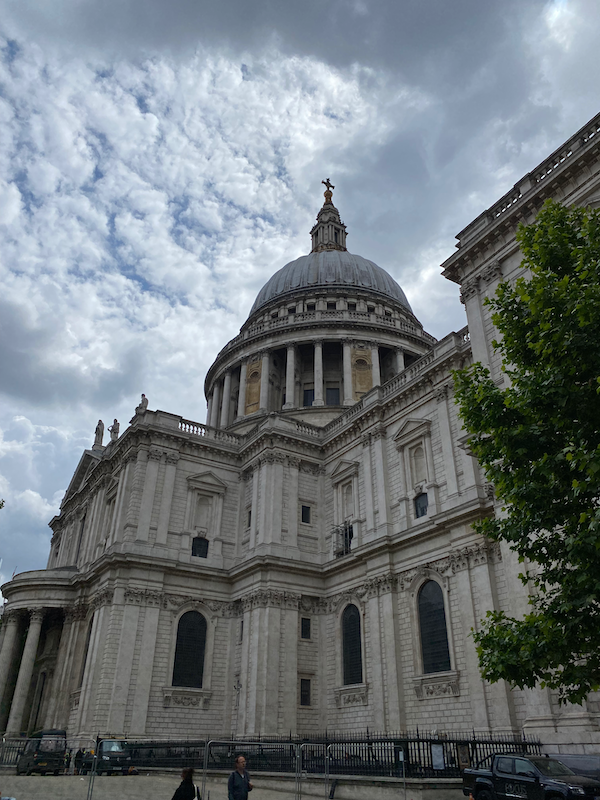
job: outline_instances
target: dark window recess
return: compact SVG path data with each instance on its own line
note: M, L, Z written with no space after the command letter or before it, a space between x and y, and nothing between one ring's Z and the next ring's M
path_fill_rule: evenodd
M418 607L424 674L449 671L451 667L449 653L443 595L440 586L434 581L427 581L420 590L418 600Z
M240 622L240 628L239 641L242 642L243 640L244 622L243 618Z
M339 388L326 388L326 405L331 406L336 406L340 404L340 395Z
M310 524L311 520L311 510L310 506L302 505L301 508L301 519L302 523Z
M314 398L314 389L304 389L303 394L303 406L308 407L312 406Z
M414 499L415 513L416 519L427 515L428 507L428 498L427 493L421 493Z
M251 509L248 509L247 512L247 522L246 527L249 528L251 527L252 517L252 513Z
M301 639L311 639L311 618L301 618Z
M300 679L300 705L305 706L311 706L311 683L310 679Z
M362 662L361 643L360 614L358 608L352 604L346 607L342 615L343 665L343 681L344 685L362 684Z
M339 234L337 229L334 230L334 235L335 243L338 243L338 238Z
M293 315L296 313L296 307L295 306L287 308L288 314Z
M375 306L369 305L367 307L367 311L370 313L374 313L375 311Z
M278 312L272 312L271 314L271 318L273 319L278 318L279 314Z
M172 685L194 688L202 688L205 649L207 625L206 620L202 614L194 611L188 611L180 618L178 626L174 664Z
M335 311L337 309L337 305L336 302L327 302L327 310L331 310Z
M314 303L307 303L306 306L306 310L309 311L315 311L316 309L316 304Z
M384 310L384 315L387 317L391 317L392 315L391 311L387 310Z
M348 310L351 311L356 311L357 307L357 304L353 302L349 302L348 305Z
M203 537L194 537L192 543L192 556L207 558L208 550L208 540Z

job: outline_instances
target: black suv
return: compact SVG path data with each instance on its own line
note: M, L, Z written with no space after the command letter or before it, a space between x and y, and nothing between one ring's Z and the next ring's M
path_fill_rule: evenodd
M16 767L17 775L25 774L29 775L37 771L42 774L51 773L58 775L64 768L66 749L66 731L56 729L50 729L36 732L29 738L22 754L18 759Z

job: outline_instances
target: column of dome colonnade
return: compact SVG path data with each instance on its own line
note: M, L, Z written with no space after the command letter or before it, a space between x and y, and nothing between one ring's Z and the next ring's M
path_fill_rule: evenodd
M313 346L314 397L311 406L318 407L326 405L323 363L323 346L325 342L342 345L342 371L343 406L354 405L352 374L351 351L353 346L359 345L370 350L371 358L371 384L374 388L382 383L379 343L349 339L317 339L301 344ZM225 428L246 416L246 401L248 356L242 362L233 365L214 381L208 400L207 425L217 428ZM279 347L263 351L258 354L261 365L261 373L259 411L281 410L269 407L269 368L273 358L273 353L285 346L286 352L285 375L285 402L282 407L284 411L302 407L296 392L298 357L298 343L282 343ZM395 375L404 370L404 352L402 348L394 348ZM237 400L234 395L234 390L238 391ZM232 409L234 399L236 408ZM239 384L236 377L239 372Z

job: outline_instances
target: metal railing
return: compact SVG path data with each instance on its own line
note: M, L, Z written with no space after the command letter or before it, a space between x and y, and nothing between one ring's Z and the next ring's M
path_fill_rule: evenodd
M131 756L131 764L137 768L176 769L191 767L203 771L203 798L205 794L207 771L232 772L236 756L245 755L249 772L265 772L295 775L296 799L301 797L301 781L309 776L325 781L326 789L332 777L353 776L376 779L383 777L399 779L459 778L465 768L474 766L493 753L511 752L540 754L540 740L516 735L480 734L473 732L452 732L424 734L417 730L413 732L402 732L350 734L331 732L307 736L264 736L251 739L224 737L198 740L127 740L127 749ZM30 739L0 740L0 766L16 767ZM89 741L84 744L93 750L94 756L89 768L91 774L87 798L91 798L97 766L97 743ZM68 748L82 747L81 742L68 738Z

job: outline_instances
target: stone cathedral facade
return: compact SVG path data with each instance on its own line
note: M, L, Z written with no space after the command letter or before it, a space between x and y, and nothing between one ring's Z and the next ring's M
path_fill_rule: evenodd
M467 448L453 397L452 370L474 359L486 362L499 382L504 378L491 345L493 329L484 300L502 280L520 274L520 257L514 235L518 221L532 221L546 196L581 205L600 205L600 115L460 233L456 252L443 265L445 277L461 285L469 326L438 341L423 330L400 287L383 268L346 250L346 232L326 181L325 201L311 232L312 251L281 268L262 288L240 333L221 350L206 376L207 424L141 405L125 431L106 445L99 441L81 457L52 528L54 532L47 569L18 575L2 589L7 601L2 621L0 659L0 729L12 735L42 727L66 727L71 735L109 734L159 738L345 731L464 730L535 733L548 743L575 742L591 750L600 743L598 698L592 696L583 707L561 707L547 690L516 691L482 682L470 631L491 607L518 614L527 603L512 551L476 537L470 523L495 511L494 492Z

